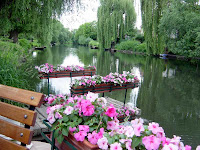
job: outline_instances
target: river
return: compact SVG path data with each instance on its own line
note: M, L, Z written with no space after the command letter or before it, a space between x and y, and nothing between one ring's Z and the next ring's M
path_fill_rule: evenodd
M64 46L56 46L39 53L34 52L33 54L35 66L47 63L54 65L78 65L82 66L95 65L97 68L97 74L104 76L112 72L122 73L124 71L130 71L137 75L140 81L140 87L133 89L129 89L127 93L126 103L130 103L135 106L141 109L141 117L151 121L158 122L164 129L167 137L172 138L174 135L181 136L184 143L190 145L194 148L198 145L200 145L200 73L199 64L192 63L180 60L167 60L156 58L149 56L145 56L125 54L116 53L112 54L109 52L102 52L98 50L93 50L86 47ZM69 93L71 80L70 78L55 78L50 80L50 93L63 94ZM124 102L125 90L120 91L115 91L108 93L104 95L112 98ZM47 95L47 80L43 78L38 84L35 91L46 93Z

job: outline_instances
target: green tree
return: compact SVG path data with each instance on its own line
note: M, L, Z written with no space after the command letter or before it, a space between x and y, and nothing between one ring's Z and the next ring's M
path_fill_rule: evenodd
M100 47L105 48L110 48L112 42L116 43L118 39L124 39L126 34L130 31L132 31L134 27L136 16L135 11L133 5L133 0L102 0L100 1L101 5L98 9L98 22L97 26L98 30L98 40L100 44Z
M83 36L87 38L92 38L90 39L96 40L97 38L97 25L95 21L92 22L83 24L82 24L75 33L75 38L73 39L77 42L79 40L80 36Z
M184 2L175 0L170 3L170 4L168 8L166 8L160 21L159 27L160 29L161 34L164 35L165 39L166 46L169 50L170 51L176 54L178 54L192 57L195 56L200 56L200 5L197 4L198 0L188 0Z
M40 39L43 43L48 40L49 42L48 38L51 38L51 31L52 19L59 16L65 10L65 6L69 6L69 7L74 4L76 0L56 0L58 1L50 0L13 0L15 1L9 0L3 0L1 1L0 18L0 27L1 29L0 34L9 34L9 37L14 40L12 41L17 43L18 39L18 34L21 33L32 33Z
M164 50L164 40L163 36L159 31L158 25L159 25L161 17L162 17L163 10L166 6L167 8L167 3L171 1L169 0L141 0L141 10L143 15L142 16L142 25L144 32L145 40L147 44L147 52L150 54L154 54L154 55L162 53Z

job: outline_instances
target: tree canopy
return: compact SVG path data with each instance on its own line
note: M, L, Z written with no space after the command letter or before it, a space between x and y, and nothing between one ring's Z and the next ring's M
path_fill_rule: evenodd
M133 0L100 0L101 5L100 6L98 9L98 15L97 34L98 40L102 48L111 48L111 44L112 42L116 43L118 39L124 39L126 34L131 30L133 30L136 18L136 16L133 4Z
M11 38L12 38L14 42L17 42L19 33L28 33L32 34L40 39L42 43L46 42L47 38L51 35L52 19L55 18L59 17L61 14L67 7L70 8L70 6L76 4L74 3L80 0L56 0L58 1L50 0L14 0L16 1L10 0L3 0L1 1L0 18L0 29L1 27L0 35L4 35L9 33L10 37Z

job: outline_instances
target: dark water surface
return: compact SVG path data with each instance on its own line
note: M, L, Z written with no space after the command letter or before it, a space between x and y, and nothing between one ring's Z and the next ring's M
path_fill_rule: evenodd
M142 111L141 117L151 121L158 122L164 129L167 136L172 139L173 135L181 136L184 143L190 145L195 149L197 145L200 145L200 66L197 64L191 64L191 63L179 60L165 60L157 58L126 54L121 54L117 53L113 54L109 52L101 52L97 50L92 50L85 47L67 47L61 46L59 47L53 47L43 52L33 54L35 65L38 65L48 63L55 65L60 64L67 66L68 65L78 65L82 66L95 65L97 68L97 74L104 76L112 72L122 73L124 71L130 71L136 74L140 78L141 83L139 88L131 89L128 90L126 102L131 103L141 109ZM61 78L59 79L50 79L50 93L63 94L69 93L71 78ZM123 102L124 100L125 91L123 90L104 94L107 96ZM37 91L47 93L47 80L43 78L36 88Z

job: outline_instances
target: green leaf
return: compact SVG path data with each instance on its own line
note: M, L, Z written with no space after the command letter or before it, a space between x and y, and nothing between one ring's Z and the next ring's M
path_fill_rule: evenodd
M114 139L112 138L108 138L108 142L109 144L113 144L114 143Z
M151 135L153 133L151 131L147 131L145 132L147 135Z
M55 138L59 136L59 132L61 129L62 128L57 128L54 132L54 136Z
M57 140L59 143L60 145L64 139L64 137L61 133L57 138Z
M62 130L62 134L66 136L68 136L69 131L67 127L64 127Z
M82 118L79 118L77 122L78 122L79 125L82 121Z
M58 122L59 121L57 121L53 123L51 128L51 132L52 131L57 128Z
M65 122L68 122L69 120L68 116L65 115L63 118L64 123Z
M132 140L131 146L133 149L139 145L142 141L142 137L133 137Z

